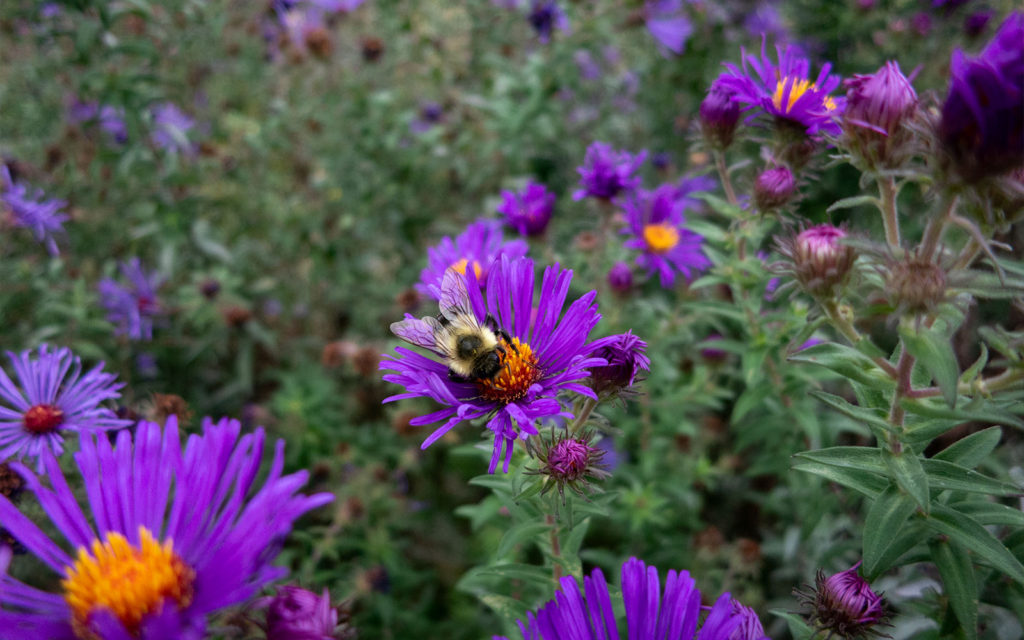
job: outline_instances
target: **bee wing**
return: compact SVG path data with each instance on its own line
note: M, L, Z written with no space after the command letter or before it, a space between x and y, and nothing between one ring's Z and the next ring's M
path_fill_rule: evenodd
M447 269L444 275L441 286L441 297L439 303L441 313L452 322L458 319L471 318L475 320L476 316L472 309L464 276L452 269Z
M436 318L429 316L422 318L417 318L407 315L405 319L390 325L391 332L401 339L414 345L446 355L445 341L437 341L437 333L445 331Z

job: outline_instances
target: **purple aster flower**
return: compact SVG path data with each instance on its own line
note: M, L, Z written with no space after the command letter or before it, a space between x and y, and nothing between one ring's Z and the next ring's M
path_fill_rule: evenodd
M607 280L612 290L621 294L629 292L633 286L633 279L632 272L628 264L620 261L613 265L607 275Z
M204 421L202 435L191 435L183 452L175 417L171 416L163 430L157 423L140 422L133 440L129 430L119 432L115 446L103 435L82 437L80 450L74 457L91 512L84 513L56 459L48 451L42 455L50 486L22 465L15 465L56 529L74 551L73 556L24 515L5 497L0 496L0 518L8 532L60 578L60 593L44 591L9 576L0 577L0 629L17 629L21 640L49 640L157 638L199 640L204 637L209 614L249 599L268 583L286 574L286 568L271 565L294 521L305 512L331 501L331 494L295 495L308 476L305 471L283 477L284 442L276 444L272 466L261 487L256 484L265 441L263 429L240 437L240 425L236 420Z
M505 216L505 222L522 235L531 236L541 235L546 229L551 217L556 197L553 193L549 192L544 185L535 183L531 180L527 183L521 192L515 192L506 190L502 192L502 201L496 210Z
M172 154L181 153L191 156L194 152L194 147L188 138L188 134L193 128L195 124L194 120L171 102L165 102L152 107L153 129L150 136L153 143L160 148Z
M335 631L338 625L338 611L331 606L329 592L325 588L320 596L297 586L286 585L278 588L275 597L261 599L259 605L267 605L266 620L266 630L267 640L333 640Z
M701 594L688 571L669 570L663 588L657 569L633 557L623 564L621 575L622 598L625 614L625 628L630 640L726 640L755 640L742 634L741 629L751 626L746 613L735 609L733 600L728 593L722 594L711 607L701 607ZM619 640L621 627L617 621L608 586L601 569L595 569L584 580L582 590L574 577L568 576L560 580L560 588L553 599L518 624L524 640Z
M970 59L960 50L955 51L951 63L951 79L949 93L943 106L938 131L941 142L950 155L958 172L968 181L975 181L985 177L1002 174L1022 165L1024 158L1024 12L1017 11L1007 17L993 38L977 58Z
M881 596L872 591L868 582L858 574L857 569L862 563L858 562L851 568L828 577L819 569L816 576L816 585L812 588L808 587L795 592L803 604L812 608L809 615L812 623L820 629L845 638L865 637L878 634L871 628L885 621L886 615Z
M969 14L964 21L964 31L970 37L978 37L983 33L991 20L994 16L995 12L989 9L983 9Z
M746 13L744 21L744 27L752 36L759 37L766 36L777 41L788 40L790 36L787 26L775 4L767 1L758 1L753 11Z
M115 429L129 425L131 421L119 420L111 410L100 406L103 401L120 397L119 390L124 384L116 383L116 375L104 372L102 362L83 375L80 359L67 348L50 349L47 344L39 345L34 358L31 350L16 354L7 352L17 384L0 368L0 460L33 458L42 470L43 451L59 457L63 450L63 433Z
M576 201L588 196L604 200L610 200L621 193L632 191L641 185L641 177L633 175L647 157L647 151L642 151L635 155L625 151L616 151L608 143L594 142L588 147L583 165L577 169L581 177L580 182L582 188L574 193L573 197Z
M579 70L581 77L585 80L592 81L600 79L603 73L602 67L588 50L579 50L574 55L574 60Z
M329 13L348 12L354 11L363 4L366 0L306 0L311 5Z
M542 445L535 454L540 464L539 469L530 469L526 473L532 475L545 475L541 496L555 486L564 503L565 490L566 486L582 497L591 490L590 479L601 480L611 476L604 468L603 460L604 450L591 445L594 436L592 432L584 431L583 433L571 436L565 433L552 435L550 441L542 440Z
M744 606L738 601L733 598L732 603L733 613L738 615L743 619L738 628L730 635L728 640L771 640L765 632L762 624L756 613L752 608Z
M731 63L725 63L728 72L721 75L717 81L725 88L734 91L734 99L752 111L754 116L762 112L780 120L796 124L810 135L823 131L833 134L838 133L839 129L835 119L842 111L842 99L833 98L827 95L839 85L841 79L836 75L828 75L832 65L825 63L815 80L810 79L810 62L805 58L800 56L792 45L777 47L778 63L774 63L767 54L763 40L760 57L742 51L743 67L742 71Z
M605 360L608 364L591 368L590 386L602 398L625 390L634 385L638 374L650 370L650 360L646 353L647 343L630 332L605 337L594 342L592 355Z
M740 104L734 99L735 91L720 79L715 80L712 84L707 95L700 105L699 114L702 132L706 140L713 146L720 149L725 149L731 145L740 115Z
M301 55L309 53L325 59L330 53L333 47L330 35L325 25L324 14L331 11L316 4L299 5L286 11L279 11L278 19L289 44L293 51Z
M153 319L162 313L157 291L164 280L158 273L144 271L138 258L132 258L129 262L120 264L121 274L128 283L123 285L109 278L103 278L98 287L102 305L106 308L108 320L115 325L115 335L125 335L134 340L152 340Z
M693 30L691 23L683 11L682 0L649 0L645 2L644 13L645 21L648 30L658 43L665 49L680 56L683 52L687 41Z
M533 0L527 15L527 19L538 35L541 43L547 43L555 29L566 33L570 28L568 17L556 0Z
M426 132L442 121L444 114L442 106L438 102L428 101L421 104L419 109L418 116L409 124L411 132L418 135Z
M461 422L487 416L487 428L494 433L493 453L488 472L493 473L503 458L503 470L507 472L515 441L537 435L536 420L553 417L572 418L559 394L572 391L595 399L595 395L583 382L591 367L606 364L603 359L592 357L588 336L600 319L593 290L571 303L563 313L573 272L554 266L545 268L540 287L540 297L535 299L534 262L527 258L512 259L505 255L491 267L485 294L473 271L467 270L464 278L450 271L442 283L441 311L448 314L463 306L484 326L489 314L512 341L505 344L501 370L491 379L453 380L446 363L400 347L380 367L390 372L383 379L405 387L405 392L388 397L384 402L426 396L443 405L441 410L409 421L414 426L444 421L423 443L422 448L428 447ZM391 327L400 338L440 355L431 323L408 316Z
M904 124L912 118L917 110L918 100L917 95L909 79L903 75L897 62L889 61L874 74L866 75L858 74L843 82L847 89L846 107L842 117L843 129L847 145L851 150L870 165L896 166L910 153L906 148L910 140L910 134L904 130Z
M428 249L428 267L421 271L420 282L416 284L416 290L439 301L442 297L441 286L445 274L450 268L463 275L471 268L482 287L486 285L491 267L503 254L513 259L526 255L529 246L522 239L504 240L500 222L496 220L479 220L470 225L453 240L446 236L434 247Z
M632 236L624 242L624 248L640 250L641 254L636 259L637 265L647 270L649 275L658 272L662 288L669 288L674 285L677 270L690 280L697 273L710 265L701 248L703 237L683 227L685 220L683 213L685 205L678 197L676 185L666 184L652 192L642 191L625 200L624 207L629 227L622 232Z
M0 186L2 190L0 201L9 212L11 223L15 226L27 228L32 232L37 241L44 244L51 256L60 255L54 235L63 232L63 223L69 217L59 211L67 205L66 201L55 199L45 199L45 193L38 189L30 191L25 185L15 183L7 166L0 164Z
M796 181L791 171L785 165L764 170L755 180L753 197L755 205L760 212L769 211L782 206L789 202L796 190Z
M68 120L74 124L83 124L96 122L108 137L115 143L122 144L128 140L128 133L123 110L109 105L100 106L97 102L83 102L75 98L70 102L67 112Z
M792 264L792 272L805 291L816 296L828 297L836 295L845 285L849 279L856 256L855 248L840 241L848 235L843 229L829 224L823 224L805 229L792 238L780 242L780 251L789 258Z

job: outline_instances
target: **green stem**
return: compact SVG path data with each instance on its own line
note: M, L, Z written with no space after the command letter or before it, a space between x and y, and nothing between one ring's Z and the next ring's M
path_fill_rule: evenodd
M900 249L900 231L897 206L898 191L895 185L895 180L891 177L879 178L877 183L880 193L884 227L887 241L891 249Z
M863 338L859 332L849 320L845 317L834 300L830 299L821 302L823 309L835 328L846 337L852 346L856 346ZM897 370L893 365L883 358L874 356L873 361L891 377L895 380L899 380L899 375Z
M574 436L577 432L586 422L589 418L591 414L600 401L593 398L586 397L582 408L577 416L569 426L568 431L569 436Z
M949 200L945 208L939 216L930 219L925 230L918 253L919 257L925 261L930 261L934 255L942 238L943 234L958 201L958 196L953 196Z
M995 376L978 380L973 383L967 383L963 382L958 384L958 393L965 395L971 395L976 391L985 394L1010 388L1016 383L1024 381L1024 368L1007 369L1007 370ZM928 387L923 389L913 390L906 395L911 398L917 398L936 397L942 395L942 390L937 387Z
M560 544L558 536L558 528L554 516L548 513L545 517L545 523L550 526L549 533L553 562L553 572L554 582L557 584L562 576L562 562Z
M739 202L732 184L725 161L724 154L719 151L714 152L716 168L723 186L728 202L734 206L738 206Z

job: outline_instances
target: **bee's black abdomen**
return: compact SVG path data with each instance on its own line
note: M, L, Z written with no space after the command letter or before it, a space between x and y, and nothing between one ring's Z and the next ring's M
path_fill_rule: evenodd
M499 354L495 351L489 351L478 358L473 362L472 375L475 378L483 378L490 379L494 377L501 371L503 364Z

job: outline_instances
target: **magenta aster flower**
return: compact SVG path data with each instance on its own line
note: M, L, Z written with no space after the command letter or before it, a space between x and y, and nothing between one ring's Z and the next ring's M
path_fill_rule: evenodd
M618 293L623 294L629 292L633 286L633 278L631 269L627 263L621 261L614 264L609 270L607 276L608 283L612 290Z
M851 150L871 165L897 166L908 154L907 146L911 138L903 127L916 113L918 102L917 95L909 79L903 75L897 62L889 61L874 74L866 75L857 74L843 83L848 89L845 109L842 119L845 138Z
M843 229L829 224L824 224L804 229L794 237L780 243L780 251L791 260L793 273L804 289L812 295L825 297L837 295L847 282L856 258L856 253L853 247L840 241L848 235Z
M240 437L240 424L236 420L204 421L202 435L191 435L183 452L175 418L171 416L163 430L157 423L140 422L134 440L127 430L119 433L114 447L105 436L83 436L81 449L74 457L90 509L84 512L55 458L47 451L42 454L50 486L22 465L14 465L51 521L51 525L67 542L60 545L23 514L6 497L0 496L0 518L9 534L60 578L60 592L45 591L8 576L0 576L0 628L22 640L80 640L86 638L127 640L137 638L199 640L205 636L208 615L253 597L263 586L287 573L284 568L270 565L297 517L332 500L331 494L296 495L308 476L305 471L283 477L284 442L277 443L271 468L261 486L256 484L265 441L263 429Z
M938 131L941 142L950 155L958 172L969 181L1005 173L1024 165L1024 12L1017 11L1007 17L993 38L977 58L969 58L960 50L955 51L951 63L951 77L949 93L943 106Z
M63 224L69 217L60 211L67 205L66 201L55 199L46 199L44 193L38 189L30 191L26 186L14 182L9 169L6 165L0 165L0 190L1 188L0 201L10 214L10 220L14 226L28 228L39 242L45 245L50 255L57 256L59 252L54 236L63 231Z
M645 21L648 30L658 43L665 49L677 55L682 55L687 41L693 31L693 27L683 10L682 0L649 0L645 2L644 13Z
M769 211L785 205L792 197L796 190L796 181L791 171L785 165L764 170L756 179L754 186L754 202L759 211Z
M810 618L812 623L821 629L844 638L855 638L881 635L872 628L885 621L886 616L881 596L872 591L868 582L858 574L857 569L862 563L858 562L851 568L828 577L819 569L817 573L815 587L795 592L802 603L811 607Z
M527 183L521 192L515 192L507 190L502 192L502 201L496 210L505 216L505 222L521 234L527 236L535 236L540 235L545 231L550 220L556 198L555 194L549 192L544 185L535 183L531 180Z
M320 596L297 586L286 585L278 588L275 597L263 599L262 603L267 604L266 621L267 640L334 640L339 618L337 610L330 604L330 596L326 588Z
M750 625L746 613L734 609L734 601L728 593L722 594L711 607L701 607L701 594L688 571L668 571L663 589L657 568L632 558L623 564L621 574L622 602L624 606L626 635L632 640L759 640L742 632ZM582 590L574 577L568 576L560 580L560 588L553 599L518 624L524 640L619 640L622 625L617 620L608 586L601 569L595 569L585 579Z
M666 184L651 192L643 191L633 195L623 203L629 227L622 232L632 236L624 242L624 248L642 251L636 258L637 265L647 270L649 276L657 272L662 287L669 288L675 284L676 272L680 272L688 279L711 264L701 250L703 237L683 227L685 220L683 213L686 204L679 198L677 185Z
M590 383L595 392L602 396L613 394L633 386L636 381L637 375L650 369L650 360L646 353L647 343L631 333L631 330L623 334L612 335L595 341L593 355L605 360L608 364L591 368Z
M0 460L34 458L42 470L43 451L59 457L63 450L63 434L67 432L84 432L119 428L129 425L130 421L118 419L112 410L99 406L103 401L120 397L119 390L124 384L116 383L116 375L104 372L102 362L83 375L80 359L67 348L52 350L47 344L39 345L34 358L31 350L16 354L7 352L14 374L14 381L0 368Z
M582 188L574 193L573 198L579 200L588 196L604 200L610 200L620 194L634 190L641 185L641 177L633 175L647 157L647 151L642 151L636 155L623 151L616 151L608 143L595 142L588 147L583 165L577 169L581 177L580 184Z
M604 450L592 445L593 433L585 431L572 436L564 433L557 435L553 434L548 442L542 438L542 444L536 453L540 466L536 469L527 470L527 475L544 475L544 485L541 491L542 496L551 489L556 488L564 503L565 490L566 486L579 495L584 497L591 489L590 480L601 480L611 475L603 468Z
M505 344L501 370L491 379L453 380L445 360L427 357L400 346L380 366L389 372L383 379L405 387L406 391L387 398L385 402L417 397L429 397L444 406L439 411L412 419L412 426L443 422L421 445L425 449L463 421L487 417L487 428L494 433L493 453L488 472L494 473L500 459L507 473L515 441L537 435L536 420L552 417L572 418L560 393L572 392L595 398L594 392L582 383L591 367L606 364L603 359L592 357L588 336L600 319L593 290L571 303L563 313L573 272L554 266L544 269L539 298L535 299L534 262L527 258L512 259L506 255L492 265L485 294L473 271L467 270L464 279L449 271L442 284L441 311L464 306L484 325L489 314L512 341ZM391 326L397 335L440 356L431 324L407 315L405 321Z
M793 46L777 47L778 63L773 62L766 53L766 46L763 40L760 57L748 54L744 49L742 56L743 71L730 63L725 63L728 72L721 75L717 81L724 87L733 91L735 100L747 106L754 116L765 113L779 120L794 123L811 135L821 130L834 135L840 130L835 120L842 111L842 99L828 96L840 83L839 75L828 75L832 65L825 63L814 81L809 77L810 63L806 58L800 57Z
M465 231L452 239L446 236L434 247L428 249L428 267L421 271L420 282L415 286L418 291L437 300L441 300L441 285L446 271L453 269L463 275L471 269L482 286L486 285L491 267L503 255L514 259L524 256L528 250L528 245L522 239L504 240L500 222L496 220L478 220L467 227Z
M115 325L115 335L125 335L134 340L152 340L153 320L162 312L157 292L164 279L155 272L148 272L143 269L138 258L132 258L129 262L120 264L121 275L127 280L127 284L123 285L109 278L104 278L98 285L102 305L107 309L108 320Z
M720 149L728 148L731 144L737 127L740 115L739 103L734 99L734 91L719 78L713 82L699 109L699 114L702 132L706 140L713 146Z

